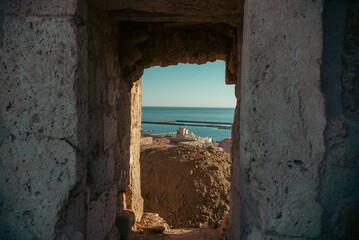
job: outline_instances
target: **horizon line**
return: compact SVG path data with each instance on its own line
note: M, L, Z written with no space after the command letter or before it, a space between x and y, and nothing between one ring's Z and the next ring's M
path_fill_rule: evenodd
M164 107L179 108L235 108L235 105L234 107L222 106L150 106L148 105L144 106L144 105L141 107Z

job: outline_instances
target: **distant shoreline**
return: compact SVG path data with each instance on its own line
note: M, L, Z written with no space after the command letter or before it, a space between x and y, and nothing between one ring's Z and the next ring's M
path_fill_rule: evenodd
M231 136L231 125L233 124L234 112L233 108L187 107L154 107L146 106L142 108L141 127L145 130L151 130L155 133L176 132L179 127L187 127L190 131L199 136L209 136L216 140L219 140Z
M203 108L218 109L235 109L235 107L191 107L193 106L189 107L185 107L187 106L182 107L178 106L141 106L144 108Z

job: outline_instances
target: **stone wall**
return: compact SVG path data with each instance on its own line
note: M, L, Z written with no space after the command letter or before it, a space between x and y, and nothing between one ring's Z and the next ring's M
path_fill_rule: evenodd
M101 3L77 1L32 1L3 1L0 6L0 22L3 27L0 32L2 50L0 54L4 73L2 77L0 127L1 158L2 170L0 175L5 183L1 187L1 220L3 224L1 236L6 239L38 238L42 239L65 238L103 239L114 236L126 238L133 220L139 220L142 214L143 202L140 191L139 150L141 111L141 82L127 73L129 68L142 68L154 65L167 65L182 62L203 62L226 58L231 66L227 72L232 79L236 72L237 62L229 52L236 48L236 28L227 26L183 25L153 25L147 36L149 40L141 41L141 31L132 31L133 24L126 22L119 24L118 15L102 10ZM166 40L170 54L155 46ZM136 47L140 48L141 61L137 63ZM200 30L192 39L192 30ZM155 34L158 28L162 29L160 35Z
M89 100L90 135L89 140L90 150L88 168L88 185L90 193L90 199L87 217L87 238L96 239L104 239L109 232L116 235L117 227L121 229L119 233L123 239L128 238L128 229L122 232L121 224L132 221L130 212L133 212L136 220L140 220L143 210L143 201L141 196L139 176L140 172L139 165L139 153L141 110L141 80L133 83L123 74L120 59L121 52L120 43L123 36L123 31L119 24L111 18L104 12L98 10L97 6L89 4Z
M243 42L242 50L241 83L237 87L240 92L240 106L236 106L240 112L240 123L236 118L234 138L240 133L240 146L238 142L234 146L232 185L232 204L230 224L232 225L232 239L311 239L321 236L321 226L322 208L317 201L320 182L320 164L324 157L325 149L323 132L326 124L324 104L324 98L321 92L321 74L320 70L322 51L322 1L260 1L250 0L245 2Z
M90 1L88 6L76 1L63 1L57 5L51 1L37 1L32 4L21 1L10 1L2 4L0 8L1 38L1 47L0 56L2 72L1 78L0 147L0 161L1 165L0 178L3 183L0 188L0 239L52 239L56 238L83 239L91 239L120 238L116 218L124 216L130 223L131 214L126 213L126 209L135 212L138 220L142 214L142 204L138 179L139 139L141 113L140 82L132 84L122 74L119 59L119 47L120 31L119 24L100 11ZM131 205L126 206L123 195L130 192ZM121 235L128 234L129 224Z
M85 59L87 50L86 31L83 22L83 7L78 1L70 0L55 4L51 1L2 1L0 17L1 62L0 89L0 126L1 130L0 153L0 239L54 239L58 226L58 216L69 197L82 182L85 177L86 159L87 151L86 147L87 109L87 87L86 74L87 68ZM75 227L83 233L84 226L83 222Z
M244 10L245 16L242 47L242 34L243 0L215 1L123 1L73 0L55 1L2 0L0 6L0 239L126 239L133 222L141 217L143 205L140 188L139 151L141 111L141 77L144 68L156 65L165 66L180 63L202 63L219 59L227 60L226 78L228 83L236 83L237 106L233 128L231 207L231 239L358 239L359 168L358 65L358 3L354 1L329 0L273 1L247 0Z
M129 188L126 193L127 204L126 208L134 212L136 221L140 221L143 213L143 199L141 194L140 161L140 145L141 131L142 109L142 84L141 80L137 80L133 85L131 89L131 125L130 130L131 130L130 153L130 181Z
M323 91L326 97L327 123L325 133L326 153L322 168L322 177L319 200L324 209L323 220L323 239L359 239L359 233L359 163L359 113L359 70L358 66L359 58L359 23L359 5L357 1L349 1L327 0L325 4L324 15L324 43L322 75L322 83Z
M159 0L154 0L150 2L143 0L132 1L114 0L110 0L105 2L101 0L95 0L100 8L107 11L111 11L113 17L121 21L144 22L176 22L181 23L185 22L194 24L201 23L224 23L236 27L241 26L243 18L243 0L225 0L221 1L211 0L184 0L180 1L174 0L169 0L165 1Z
M91 238L101 240L105 238L115 224L118 188L117 183L120 177L117 167L120 168L122 163L116 163L120 160L117 154L118 149L118 145L121 140L118 135L119 121L119 112L118 105L122 103L120 99L120 85L121 73L119 69L117 53L117 43L119 36L117 24L107 17L107 15L97 11L95 6L89 4L89 17L88 21L89 43L89 127L89 151L87 179L87 198L86 233L87 239Z

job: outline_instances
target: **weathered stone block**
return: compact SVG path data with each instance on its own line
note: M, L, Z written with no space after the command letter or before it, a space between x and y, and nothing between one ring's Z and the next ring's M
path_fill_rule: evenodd
M134 212L136 221L140 221L142 217L143 211L143 199L141 195L140 160L140 145L141 131L140 131L142 111L142 84L141 79L133 84L131 91L131 125L130 148L130 183L128 191L126 195L128 206L125 207Z
M5 15L5 11L7 7L8 3L8 0L2 0L4 1L0 2L0 34L0 61L3 54L2 49L1 49L3 44L4 30L3 26L4 26Z
M66 18L56 19L45 19L33 17L29 18L18 18L7 15L5 25L4 48L6 52L1 64L3 70L0 79L1 91L0 100L1 110L5 126L14 135L25 140L29 134L33 133L40 137L65 138L75 144L77 140L76 136L77 126L76 91L75 87L78 68L77 32L72 22Z
M0 184L0 204L3 209L1 219L9 219L7 230L3 233L0 229L0 238L6 238L10 235L15 239L28 239L17 234L23 234L17 229L29 229L33 236L40 239L53 239L55 232L55 226L58 220L58 214L70 191L77 182L76 169L76 150L66 142L61 140L46 139L38 140L34 135L30 135L26 141L9 137L0 148L0 180L3 184Z
M104 150L106 150L117 142L117 126L118 128L117 120L115 112L111 112L113 113L105 114L103 118L104 126Z
M34 240L38 239L38 238L21 219L17 216L13 214L14 210L12 208L8 209L6 208L2 205L0 205L0 235L1 239L6 240L18 240L29 239Z
M242 56L240 123L241 138L240 151L240 169L233 169L234 179L240 178L240 199L242 203L241 216L241 234L237 232L231 235L238 236L242 235L242 239L257 239L248 233L257 230L262 237L269 232L274 236L289 236L293 238L315 238L321 235L321 226L322 208L317 202L319 183L319 169L325 150L323 133L326 125L324 101L321 91L322 18L323 2L306 0L297 2L277 1L245 1L245 8ZM234 216L231 221L238 221Z
M140 145L149 145L153 144L153 138L151 137L141 137L140 140Z
M119 79L111 79L108 84L108 102L110 106L115 107L116 107L116 104L119 97L119 87L118 83Z
M59 233L57 233L55 240L84 240L84 236L81 232L77 231L76 232L72 226L67 226Z
M84 234L85 224L85 193L81 193L76 196L69 199L67 205L64 218L65 223L63 224L66 224L67 228L71 228L72 230L71 234L73 234L76 232L83 234Z
M116 182L118 183L118 187L120 192L125 192L129 183L130 179L130 165L128 160L129 156L129 146L128 146L123 142L120 143L122 144L118 144L116 150L116 178Z
M97 194L102 192L108 188L108 186L113 184L115 180L115 162L114 147L110 148L102 154L95 159L90 159L88 173L91 183L91 189L92 194Z
M125 211L116 217L116 225L120 234L122 240L128 240L132 239L132 236L131 231L132 227L135 223L135 216L133 212L131 211Z
M2 144L10 134L10 132L6 127L1 116L1 113L0 116L0 148Z
M331 126L332 130L337 136L344 137L347 135L346 128L343 121L342 121L338 119L334 119L333 121L332 119Z
M335 232L337 236L343 239L359 239L359 228L358 230L359 222L359 201L357 200L355 201L345 201L341 203L335 217Z
M102 2L101 6L108 10L115 10L128 9L151 12L157 12L174 14L179 13L179 14L196 15L216 15L223 14L227 15L231 13L237 13L241 11L242 7L239 0L235 0L223 1L219 2L214 0L211 0L204 2L200 0L188 0L179 2L174 0L169 0L165 2L159 1L155 1L149 2L142 0L134 2L129 2L114 0L109 0L104 3Z
M358 56L359 50L358 19L359 1L348 1L326 0L324 12L324 28L323 71L322 77L324 93L326 97L326 106L328 125L325 132L326 140L326 158L323 162L321 171L322 175L319 201L323 207L324 211L322 222L323 239L359 239L358 229L359 223L357 216L359 216L357 203L359 199L359 173L358 169L359 153L359 136L358 79Z
M110 232L105 239L106 240L121 240L121 237L117 227L116 224L114 224L111 230L110 231Z
M359 119L359 91L358 64L359 58L358 54L359 50L359 41L358 30L359 26L358 3L357 1L349 1L350 4L348 10L346 18L346 26L344 40L344 51L342 54L342 81L341 86L343 90L341 94L343 106L343 112L345 116L351 119L358 121Z
M355 168L357 160L359 153L352 148L349 143L342 143L334 146L328 151L329 153L327 157L328 161L328 164L334 166L338 166L351 168Z
M88 205L87 222L87 236L91 236L91 240L103 240L110 231L115 222L116 212L116 204L117 188L118 187L114 186L107 191L102 193L98 199L90 202Z
M51 0L8 0L8 8L7 13L12 14L16 14L21 15L19 14L36 15L48 15L52 16L57 15L75 15L79 5L81 4L82 0L65 0L61 1Z

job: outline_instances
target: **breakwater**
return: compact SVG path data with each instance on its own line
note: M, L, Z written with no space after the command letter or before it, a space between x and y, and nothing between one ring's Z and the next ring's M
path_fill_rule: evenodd
M183 126L187 126L206 127L210 127L222 129L231 129L232 125L232 123L224 122L217 122L203 121L199 121L181 120L165 120L161 121L142 121L142 123L147 124L169 125Z

